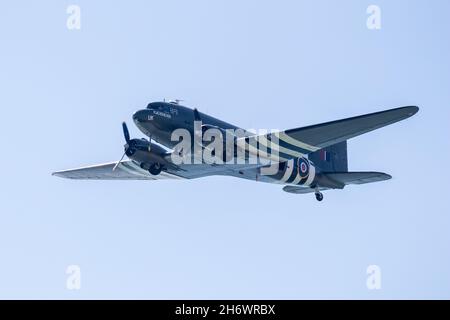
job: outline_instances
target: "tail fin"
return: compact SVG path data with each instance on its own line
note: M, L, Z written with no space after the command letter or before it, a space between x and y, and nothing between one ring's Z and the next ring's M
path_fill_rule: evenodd
M309 158L314 164L317 167L323 172L348 172L347 147L347 141L344 141L327 147L310 154L309 153Z

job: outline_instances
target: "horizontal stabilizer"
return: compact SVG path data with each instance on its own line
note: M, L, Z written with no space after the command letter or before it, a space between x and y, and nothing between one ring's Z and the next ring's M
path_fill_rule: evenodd
M363 184L388 180L392 178L390 175L384 173L376 172L344 172L340 173L323 173L328 178L341 183L345 185L356 184Z
M314 193L315 191L315 189L309 187L301 186L285 186L284 188L283 186L283 191L294 194L303 194ZM318 187L319 191L329 190L328 189L330 188L326 188Z
M377 182L391 179L390 175L384 173L374 172L344 172L340 173L321 173L322 177L318 181L318 190L321 191L332 189L343 189L345 185L358 184L363 184ZM290 193L297 194L304 194L316 192L314 188L303 186L293 186L289 185L284 187L283 191Z

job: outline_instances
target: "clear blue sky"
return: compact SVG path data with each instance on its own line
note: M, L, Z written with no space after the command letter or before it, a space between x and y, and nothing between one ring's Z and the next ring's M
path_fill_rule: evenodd
M263 298L268 299L289 298L450 298L449 138L450 100L450 2L445 0L423 1L114 1L8 1L0 4L0 96L1 124L0 279L0 298ZM185 99L187 105L245 128L291 128L406 105L420 105L421 111L411 119L349 141L349 165L351 170L377 170L394 176L387 182L325 193L325 202L319 203L311 196L285 194L279 186L218 176L194 181L118 182L69 181L50 176L51 171L120 159L123 148L121 121L131 119L132 112L164 97ZM366 288L366 267L373 264L382 268L382 289L374 292ZM66 7L72 3L81 6L81 31L66 29ZM67 265L81 266L81 291L66 290ZM381 7L382 30L367 30L367 8L372 3ZM134 137L142 136L134 126L129 129Z

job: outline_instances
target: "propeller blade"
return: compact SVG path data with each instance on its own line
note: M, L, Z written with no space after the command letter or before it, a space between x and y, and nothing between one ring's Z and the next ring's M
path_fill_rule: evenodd
M125 140L128 144L130 140L130 136L129 131L125 122L122 123L123 131L125 139Z
M197 121L201 121L201 117L200 114L196 108L195 107L193 111L194 113L194 120Z
M112 170L113 171L117 170L116 169L122 161L124 158L126 153L124 153L121 158L116 164Z

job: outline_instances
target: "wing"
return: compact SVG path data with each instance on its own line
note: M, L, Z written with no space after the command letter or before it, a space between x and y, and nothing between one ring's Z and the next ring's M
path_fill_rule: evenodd
M418 112L419 108L414 106L410 106L383 111L335 121L299 128L292 129L281 132L272 133L247 137L239 138L238 142L245 146L249 152L254 154L259 153L263 156L273 150L278 150L279 158L283 161L308 154L368 132L394 123L410 117Z
M117 162L113 162L109 163L90 166L79 168L55 172L51 175L70 179L89 180L150 180L173 179L182 179L182 178L172 173L164 172L156 176L152 175L145 170L141 169L139 165L130 160L122 161L114 171L112 171Z

